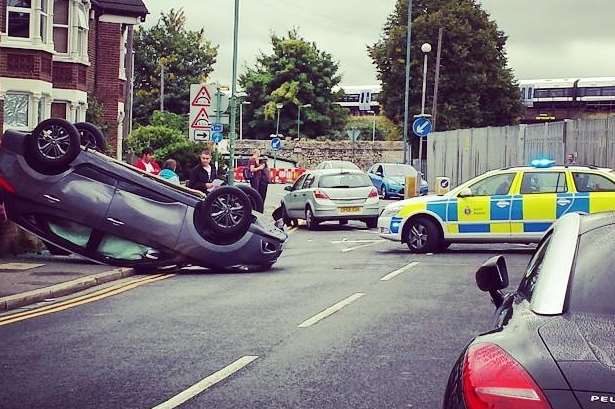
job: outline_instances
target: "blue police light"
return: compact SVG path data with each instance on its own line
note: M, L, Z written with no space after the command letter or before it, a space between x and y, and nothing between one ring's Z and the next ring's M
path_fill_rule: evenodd
M538 160L534 160L531 162L531 166L537 168L547 168L551 167L555 165L555 161L554 160L546 159L536 159Z

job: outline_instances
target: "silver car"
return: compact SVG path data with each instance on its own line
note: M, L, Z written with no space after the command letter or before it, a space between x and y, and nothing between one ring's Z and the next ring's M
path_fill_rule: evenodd
M355 164L349 161L341 160L329 160L321 162L317 165L316 170L329 169L336 169L357 170L361 169Z
M287 193L283 198L281 206L284 221L289 225L297 222L297 218L306 220L307 227L312 230L316 228L320 222L329 221L338 221L342 224L347 224L351 219L365 222L369 228L377 227L380 205L378 193L367 174L358 170L334 169L308 171L298 179L293 186L286 186Z

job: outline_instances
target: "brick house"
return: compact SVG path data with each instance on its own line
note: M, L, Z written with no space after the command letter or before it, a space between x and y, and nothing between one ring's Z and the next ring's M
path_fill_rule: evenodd
M129 95L127 84L127 67L132 63L127 51L132 49L133 27L144 20L148 11L142 0L0 0L0 134L6 129L31 130L42 120L52 117L64 118L72 122L85 121L88 104L88 96L93 97L102 105L104 121L109 125L107 135L109 144L115 147L118 136L123 134L125 115L124 103Z

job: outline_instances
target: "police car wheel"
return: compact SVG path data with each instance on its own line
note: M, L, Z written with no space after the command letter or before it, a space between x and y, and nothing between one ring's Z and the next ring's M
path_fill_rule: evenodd
M411 220L410 224L406 230L406 234L405 241L410 250L415 253L429 253L437 250L441 241L440 233L438 228L434 222L428 219L422 218Z

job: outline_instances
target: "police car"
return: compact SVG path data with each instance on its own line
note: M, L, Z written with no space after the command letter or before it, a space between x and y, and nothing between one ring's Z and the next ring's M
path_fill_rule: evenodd
M379 217L378 228L381 237L391 240L406 243L412 252L423 253L440 251L457 242L482 243L537 243L555 220L565 214L573 212L594 213L615 210L615 171L603 168L578 166L555 166L553 161L540 160L532 162L532 166L499 169L474 178L442 196L428 196L409 199L388 205Z

